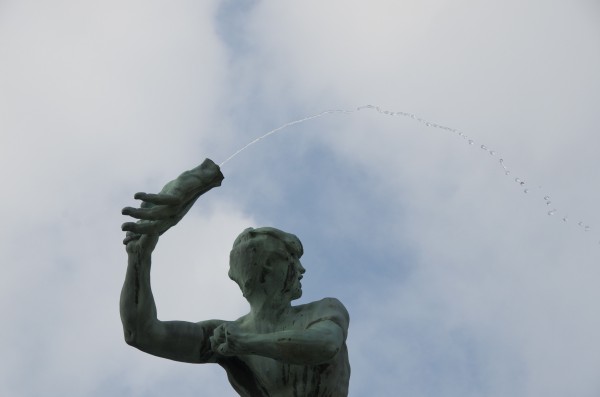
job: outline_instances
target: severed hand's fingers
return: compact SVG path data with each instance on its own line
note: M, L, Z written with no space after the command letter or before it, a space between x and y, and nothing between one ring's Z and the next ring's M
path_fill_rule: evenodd
M122 225L121 230L131 232L138 234L151 234L158 233L157 226L155 222L127 222Z
M182 200L178 197L173 195L167 194L154 194L139 192L134 195L134 198L150 203L157 205L176 205L180 204Z
M130 242L133 241L138 240L141 236L142 235L131 232L127 232L126 235L125 239L123 240L123 244L126 245Z
M164 205L159 205L146 208L140 208L126 207L122 209L122 214L130 216L137 219L148 220L160 220L170 218L174 216L177 212L177 208Z

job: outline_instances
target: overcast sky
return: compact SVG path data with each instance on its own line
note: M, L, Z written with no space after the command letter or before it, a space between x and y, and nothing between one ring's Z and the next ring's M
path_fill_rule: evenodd
M3 185L0 236L0 395L22 397L53 396L234 396L223 370L215 366L176 363L141 353L124 343L117 305L126 267L120 209L132 204L135 191L155 192L181 172L210 158L219 163L254 138L287 123L330 109L347 109L288 127L248 148L223 166L224 184L201 198L184 220L161 238L153 260L153 285L160 318L196 321L212 318L235 319L249 309L236 285L227 278L229 248L237 234L248 226L274 226L299 235L305 248L302 303L333 295L344 303L352 316L348 344L352 369L350 396L483 397L600 396L600 189L598 182L600 135L600 3L596 0L459 0L151 1L0 0L0 177Z

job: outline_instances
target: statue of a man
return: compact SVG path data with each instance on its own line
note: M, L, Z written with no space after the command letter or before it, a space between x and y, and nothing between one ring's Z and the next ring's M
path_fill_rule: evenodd
M346 309L337 299L329 298L302 305L292 306L291 301L299 298L302 293L300 281L305 270L299 260L303 253L302 244L297 237L274 228L245 229L236 239L231 250L229 277L237 283L250 304L250 312L235 321L211 320L197 322L173 321L162 321L158 319L150 282L151 255L161 234L180 221L200 195L221 184L224 177L216 164L207 158L199 167L186 172L167 184L159 194L138 193L134 197L143 201L140 208L125 207L122 213L141 220L124 224L122 229L128 233L124 241L128 256L128 266L120 302L120 309L126 343L147 353L178 361L193 363L217 363L226 370L230 383L241 397L288 397L296 396L347 397L350 372L346 342L349 319Z

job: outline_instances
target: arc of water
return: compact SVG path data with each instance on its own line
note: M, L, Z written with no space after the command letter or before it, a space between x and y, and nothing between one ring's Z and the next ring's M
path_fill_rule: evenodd
M236 151L218 165L221 167L249 147L270 136L278 132L291 126L322 117L326 115L337 113L343 113L348 114L358 112L365 109L371 109L377 111L378 113L390 116L400 116L410 118L429 127L436 128L455 133L463 139L467 140L470 145L475 144L475 141L471 139L465 134L459 130L435 123L419 117L412 113L383 110L378 106L374 105L365 105L352 109L333 109L327 110L286 123L254 139ZM485 145L481 145L482 149L489 151L491 155L497 155L496 151L488 150ZM505 169L504 160L499 159Z
M384 110L378 106L368 104L351 109L330 109L289 122L267 132L251 141L236 151L218 165L221 167L246 149L264 139L278 132L294 125L302 123L328 115L338 113L347 114L359 112L365 109L374 110L382 115L406 117L414 120L428 127L443 130L455 134L470 145L475 145L476 141L460 130L445 126L425 119L418 116L413 113ZM503 168L505 175L509 176L512 172L506 165L505 160L496 151L489 149L486 145L481 144L480 149L486 151L492 156L497 156L499 165ZM517 177L513 180L522 188L524 193L529 193L526 182L521 178ZM593 228L581 221L577 223L581 230L588 232ZM554 208L546 213L550 216L555 215L560 211ZM545 195L544 200L548 207L550 204L549 195ZM568 216L564 215L562 219L564 223L568 223Z
M330 114L335 113L352 113L356 111L354 110L331 109L333 110L328 110L309 116L296 120L289 122L266 133L258 137L239 149L218 165L221 167L233 158L235 157L249 147L268 137L269 136L278 132L293 125L298 124Z

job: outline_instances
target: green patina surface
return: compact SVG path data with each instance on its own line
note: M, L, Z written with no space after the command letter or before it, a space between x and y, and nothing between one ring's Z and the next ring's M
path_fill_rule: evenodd
M120 309L126 343L147 353L178 361L193 363L216 363L226 370L230 383L241 397L286 396L347 397L350 372L346 342L349 318L346 308L336 298L328 298L302 305L292 305L291 302L302 295L301 280L305 271L300 261L303 251L302 243L295 235L270 227L245 229L235 241L231 250L229 276L235 281L250 304L250 312L234 321L208 320L198 322L176 321L162 321L158 319L150 282L151 257L161 235L180 221L201 195L220 185L224 178L219 168L213 161L206 159L200 166L185 172L169 183L157 194L137 193L135 198L143 201L140 208L125 207L121 212L139 220L122 224L122 229L127 232L124 242L128 256L128 266L124 285L121 294Z

